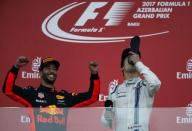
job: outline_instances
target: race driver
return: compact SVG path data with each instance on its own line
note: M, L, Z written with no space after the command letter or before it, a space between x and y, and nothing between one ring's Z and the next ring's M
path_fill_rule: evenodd
M64 90L60 91L56 91L54 85L55 81L57 77L57 72L60 65L59 61L56 60L51 57L48 57L42 60L39 69L41 80L40 86L37 88L30 86L23 88L15 85L15 83L19 69L27 64L30 61L24 56L19 56L15 64L8 73L4 83L3 90L4 93L13 99L17 100L23 104L28 107L35 107L29 114L31 119L31 125L30 130L37 131L65 131L66 129L67 112L68 112L67 108L63 107L79 107L86 106L95 102L98 98L100 90L100 85L98 73L98 65L95 61L91 61L89 67L91 75L90 80L90 86L88 92L82 93L72 92L74 93L69 93ZM29 108L27 109L33 109Z
M101 120L103 126L108 128L112 128L116 131L148 131L149 129L149 121L152 105L153 107L154 97L157 91L159 90L161 83L157 76L146 66L143 63L140 59L140 52L138 53L133 52L131 48L127 48L123 50L121 58L121 68L123 73L124 79L124 83L120 84L119 85L117 81L112 81L109 85L109 91L108 104L110 101L110 105L107 106L102 115ZM113 126L113 122L114 124L116 126Z

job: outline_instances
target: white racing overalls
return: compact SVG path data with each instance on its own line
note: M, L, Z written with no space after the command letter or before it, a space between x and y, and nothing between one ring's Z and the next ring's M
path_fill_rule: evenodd
M152 108L154 100L155 93L159 90L161 83L157 76L147 67L141 62L140 61L135 64L135 65L140 74L143 75L144 79L139 78L141 77L134 78L130 80L125 81L121 84L120 85L112 83L109 87L109 94L108 99L112 101L113 103L112 114L113 112L113 117L107 118L106 118L104 114L106 111L105 109L101 118L102 125L109 128L112 127L113 122L115 131L148 131L149 121L150 115Z

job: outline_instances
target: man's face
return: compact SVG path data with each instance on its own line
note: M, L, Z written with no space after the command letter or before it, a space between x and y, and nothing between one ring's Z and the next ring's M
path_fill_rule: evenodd
M57 69L55 65L56 64L49 63L51 64L47 64L42 70L41 72L40 70L40 74L42 79L43 80L47 83L51 84L55 84L54 83L57 77Z
M126 57L126 59L124 61L124 66L122 68L123 71L126 72L130 73L135 72L137 71L134 65L128 63L128 57Z

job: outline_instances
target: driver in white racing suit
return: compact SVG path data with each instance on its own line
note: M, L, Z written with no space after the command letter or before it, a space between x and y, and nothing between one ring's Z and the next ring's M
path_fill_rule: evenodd
M159 90L161 83L157 76L147 67L141 62L140 57L140 53L138 54L135 53L130 50L130 48L128 48L123 51L121 59L121 68L123 73L124 79L125 79L123 83L118 85L117 81L111 82L109 86L109 95L108 100L112 102L112 106L111 104L110 107L106 107L102 115L101 120L103 126L106 127L110 128L114 127L116 131L148 131L149 129L149 121L150 115L154 100L154 97L157 91ZM140 76L140 75L142 75L143 80ZM113 122L115 126L111 126L113 125Z

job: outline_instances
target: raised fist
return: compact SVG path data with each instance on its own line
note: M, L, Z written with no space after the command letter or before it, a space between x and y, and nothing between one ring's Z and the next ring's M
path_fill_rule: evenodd
M27 57L23 56L19 56L16 61L15 67L18 68L25 66L27 63L28 65L29 59L28 61Z
M89 66L89 67L91 74L98 74L98 63L97 65L96 61L90 61Z

